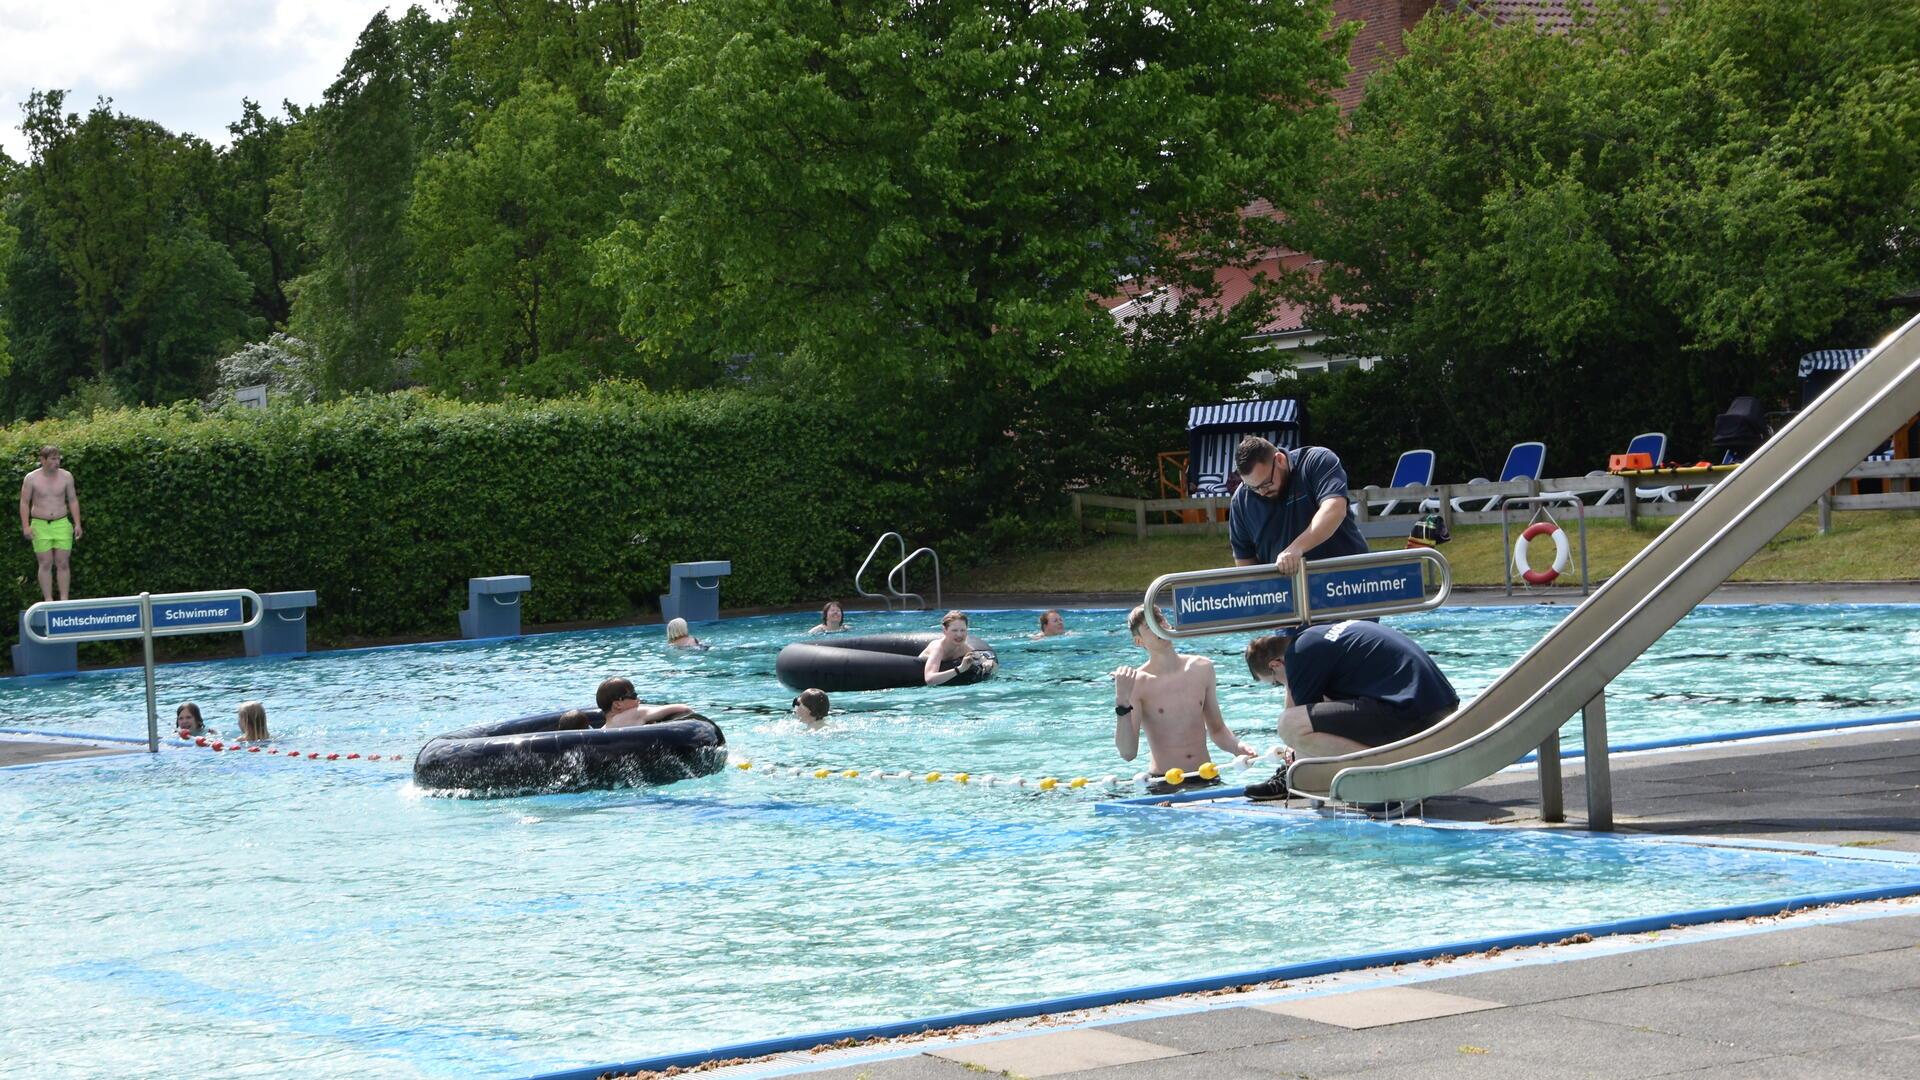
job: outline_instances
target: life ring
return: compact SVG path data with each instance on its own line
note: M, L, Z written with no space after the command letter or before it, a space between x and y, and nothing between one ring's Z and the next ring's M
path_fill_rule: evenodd
M882 633L795 642L784 647L776 657L776 674L781 683L795 690L815 688L828 692L861 691L924 686L924 664L919 655L941 635L934 633ZM994 652L980 639L969 637L970 655L975 662L969 670L944 685L962 686L990 679L998 668ZM956 667L959 661L949 661L942 668Z
M1569 544L1564 531L1554 522L1537 522L1527 527L1515 542L1513 552L1514 563L1524 581L1532 585L1547 585L1568 569L1570 555ZM1528 545L1531 540L1542 535L1551 535L1555 546L1554 559L1549 569L1542 571L1532 570L1528 557Z
M599 709L580 709L589 726L584 729L559 730L562 711L467 727L434 737L419 751L414 764L415 784L424 789L461 789L476 795L501 796L665 784L722 771L726 763L725 736L714 722L698 713L642 726L604 729Z

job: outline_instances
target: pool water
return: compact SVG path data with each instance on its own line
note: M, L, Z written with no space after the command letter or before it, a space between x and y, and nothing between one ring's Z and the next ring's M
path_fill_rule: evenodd
M743 1041L1422 944L1907 881L1914 866L1495 830L1431 830L1313 819L1263 825L1207 814L1094 814L1095 794L729 771L665 788L497 800L444 798L414 790L406 761L317 761L173 749L0 773L9 1075L511 1076ZM281 747L345 753L409 753L435 730L585 701L602 674L628 673L657 700L694 702L723 725L736 752L755 761L1037 776L1128 772L1111 751L1111 694L1100 674L1128 657L1117 613L1070 613L1074 636L1024 643L1031 614L983 614L974 629L1000 646L1002 676L978 687L837 695L834 726L811 733L783 718L790 693L772 681L773 650L813 621L796 615L707 626L711 653L668 652L653 629L555 635L505 642L162 668L162 701L194 697L221 731L240 698L264 698ZM1917 644L1906 608L1704 609L1615 686L1614 737L1672 731L1673 720L1732 728L1913 707L1920 690L1895 661ZM0 694L8 726L141 733L139 675L112 674L65 681L10 680ZM1558 611L1457 611L1404 621L1470 694L1521 651ZM1277 693L1247 686L1225 641L1218 646L1227 718L1270 741ZM921 628L924 615L861 616L859 629Z

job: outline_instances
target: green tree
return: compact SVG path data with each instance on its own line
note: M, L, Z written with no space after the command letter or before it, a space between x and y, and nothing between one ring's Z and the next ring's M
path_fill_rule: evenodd
M19 230L8 221L4 211L7 201L4 186L0 186L0 376L4 376L11 366L12 358L8 337L9 321L9 276L19 238ZM4 170L0 170L0 175L4 175Z
M1334 120L1324 95L1342 76L1347 34L1328 35L1325 5L1233 1L1150 6L1125 2L1043 6L1015 0L850 3L825 0L708 0L665 7L647 31L645 58L613 79L627 116L613 160L635 186L625 218L603 246L602 279L620 291L623 321L657 385L703 385L739 376L801 380L810 391L866 395L911 430L939 429L925 471L939 483L944 469L1006 484L1041 466L1053 438L1011 426L1009 414L1072 385L1106 390L1126 377L1123 333L1095 301L1134 276L1208 290L1212 265L1249 261L1265 246L1267 218L1241 212L1259 199L1288 202Z
M594 283L588 245L610 229L619 206L619 184L606 165L607 126L579 110L573 95L531 79L522 91L485 116L475 131L471 147L443 152L421 164L407 221L419 282L409 304L405 342L419 352L421 381L445 393L489 397L506 392L551 395L580 389L596 378L619 373L634 350L619 334L612 290Z
M1408 55L1375 78L1330 159L1319 197L1290 218L1288 241L1327 260L1319 277L1289 282L1337 349L1396 361L1349 383L1399 379L1419 388L1433 433L1423 435L1461 475L1493 467L1511 440L1550 438L1559 472L1587 468L1641 429L1667 429L1677 457L1704 453L1710 417L1741 392L1784 397L1794 355L1809 348L1860 343L1881 321L1874 302L1920 278L1920 184L1920 6L1859 0L1651 0L1603 5L1564 36L1436 12L1408 37ZM1347 400L1382 398L1355 385L1339 391Z
M104 99L84 117L64 111L64 95L54 90L30 96L23 126L33 154L17 177L21 253L16 258L19 285L9 288L16 316L34 329L23 337L7 396L19 404L43 406L78 378L111 385L126 400L155 403L196 395L207 386L212 360L246 330L245 279L222 247L208 237L193 178L210 167L213 150L204 142L113 111Z
M242 100L242 118L227 126L232 141L219 152L207 177L204 197L211 236L221 242L248 278L251 288L250 311L270 329L284 328L291 314L288 284L305 270L308 259L287 216L274 214L275 178L288 172L290 120L267 116L253 100Z
M306 156L292 169L299 195L288 203L312 252L313 266L292 284L291 332L314 345L323 359L319 381L325 394L387 388L394 378L407 298L412 286L409 242L404 228L415 170L423 149L437 146L449 129L448 112L435 87L447 64L452 28L415 6L397 21L380 12L367 25L322 105L299 119L312 129L293 142Z

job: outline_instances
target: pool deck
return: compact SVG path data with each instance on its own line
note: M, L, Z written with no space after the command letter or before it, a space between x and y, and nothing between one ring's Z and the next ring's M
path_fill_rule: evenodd
M1829 908L1807 913L1359 971L1215 994L1148 1001L913 1040L777 1057L711 1069L713 1078L807 1074L826 1080L958 1080L985 1075L1113 1080L1243 1077L1439 1080L1448 1078L1677 1077L1689 1080L1904 1078L1920 1074L1920 901L1909 899ZM1615 816L1622 832L1841 845L1880 851L1920 852L1920 725L1613 757ZM1426 805L1427 818L1539 826L1539 788L1530 770L1508 772ZM1574 828L1584 812L1581 765L1566 762L1566 810Z
M0 736L0 768L27 765L34 765L141 751L145 749L143 745L98 743L81 740L43 741L30 738Z

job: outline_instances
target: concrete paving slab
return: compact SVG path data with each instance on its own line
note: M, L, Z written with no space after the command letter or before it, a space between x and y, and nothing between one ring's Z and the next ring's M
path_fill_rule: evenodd
M1411 1022L1504 1007L1498 1002L1441 992L1414 986L1396 986L1304 998L1254 1007L1261 1011L1354 1030Z
M1920 1074L1920 1038L1911 1037L1838 1047L1804 1056L1815 1065L1809 1078L1820 1078L1824 1076L1823 1070L1832 1065L1862 1068L1905 1080Z
M1247 1007L1235 1007L1147 1019L1103 1026L1100 1030L1189 1052L1221 1049L1285 1041L1338 1030L1326 1024Z
M132 744L105 745L66 741L32 741L21 739L0 739L0 767L45 763L130 753L136 751L145 752L145 747Z
M1536 1005L1560 1015L1740 1047L1770 1055L1803 1053L1853 1043L1920 1035L1920 1027L1902 1022L1861 1016L1806 1002L1794 1002L1777 995L1758 1001L1746 995L1720 995L1703 991L1697 982L1629 989Z
M1182 1054L1177 1049L1119 1035L1097 1028L1080 1028L933 1051L932 1056L994 1071L1002 1071L1026 1077L1045 1077L1109 1066L1156 1060Z
M1661 1080L1897 1080L1893 1074L1839 1062L1819 1062L1805 1057L1785 1056L1757 1059L1727 1066L1716 1066L1705 1069L1663 1074Z
M911 1056L881 1060L865 1064L804 1073L810 1080L982 1080L983 1073L957 1062L922 1054L916 1054Z

